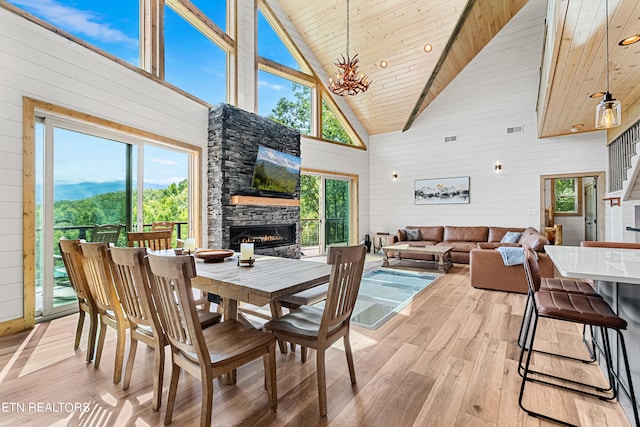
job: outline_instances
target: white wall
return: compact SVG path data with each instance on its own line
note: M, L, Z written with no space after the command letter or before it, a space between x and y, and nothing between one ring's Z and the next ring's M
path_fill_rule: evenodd
M476 57L466 68L416 120L409 131L370 136L370 171L371 175L370 216L370 230L385 230L391 232L408 225L465 225L540 226L540 175L562 173L606 170L605 132L594 132L554 138L536 139L536 102L543 37L546 1L531 0ZM470 176L470 204L413 205L414 179ZM524 125L524 133L506 135L506 127ZM496 175L493 166L497 159L503 164L502 174ZM444 144L444 136L458 135L458 142ZM394 183L391 176L395 168L400 177Z

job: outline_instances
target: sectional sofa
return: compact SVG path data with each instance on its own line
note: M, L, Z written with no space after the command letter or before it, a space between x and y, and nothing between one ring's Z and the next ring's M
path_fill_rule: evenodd
M544 246L550 242L533 227L523 228L488 226L409 226L399 230L392 239L392 243L401 243L413 246L438 245L452 247L451 260L455 263L470 264L470 277L472 287L522 293L527 293L527 285L522 265L506 266L500 253L495 249L501 246L521 246L525 244L537 251L541 277L553 277L554 271L552 262L544 252ZM407 255L402 258L432 260L431 255L415 254ZM514 237L513 233L521 233L513 243L502 242L508 232L512 232L509 237Z

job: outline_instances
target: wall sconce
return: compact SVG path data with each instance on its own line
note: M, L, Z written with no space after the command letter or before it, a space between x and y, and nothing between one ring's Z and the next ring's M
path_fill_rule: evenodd
M497 174L501 173L502 169L502 165L499 160L497 160L494 166L494 170L496 174Z
M394 169L392 173L392 177L393 181L397 181L398 177L398 174L396 170Z

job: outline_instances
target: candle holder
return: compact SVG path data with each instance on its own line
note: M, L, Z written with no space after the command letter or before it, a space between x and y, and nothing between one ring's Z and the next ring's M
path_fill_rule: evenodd
M246 263L249 267L253 267L255 260L255 259L251 257L247 259L240 259L240 257L238 257L237 266L245 265Z

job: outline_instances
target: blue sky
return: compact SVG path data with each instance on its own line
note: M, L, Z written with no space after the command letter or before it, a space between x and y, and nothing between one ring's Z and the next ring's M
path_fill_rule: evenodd
M139 11L138 0L114 0L106 1L84 0L67 1L61 0L9 0L9 2L106 51L139 67ZM226 61L224 51L212 43L168 7L165 12L165 72L167 81L213 104L225 102ZM65 143L59 143L55 150L65 150L59 157L61 162L73 167L59 167L59 171L66 170L74 172L58 177L65 182L84 181L86 177L94 176L100 183L109 180L109 175L120 175L99 166L119 162L119 154L98 138L63 132ZM145 172L150 182L159 183L169 177L187 177L186 167L179 167L176 163L187 163L176 159L176 153L158 149L149 149L146 154ZM258 51L259 55L299 70L298 65L260 12L258 18ZM281 97L292 98L291 84L288 80L260 71L258 86L259 114L267 116ZM220 27L226 29L226 0L191 0ZM89 144L95 149L93 156L94 161L72 161L77 157L73 149L82 143Z

